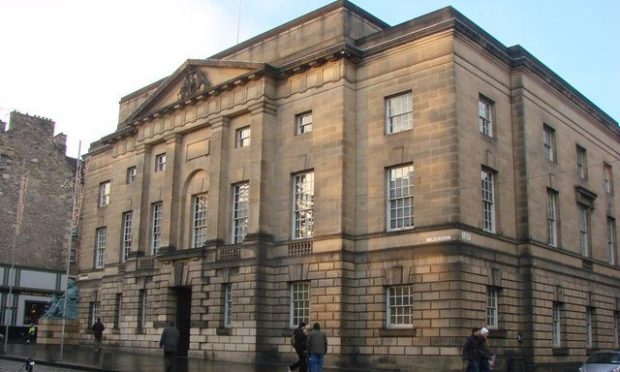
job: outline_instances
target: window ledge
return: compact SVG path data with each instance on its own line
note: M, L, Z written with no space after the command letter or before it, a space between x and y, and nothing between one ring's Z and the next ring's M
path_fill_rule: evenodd
M552 349L554 357L555 356L568 356L569 354L569 348L567 347L555 347Z
M379 330L379 335L382 337L416 337L417 335L417 328L385 328Z

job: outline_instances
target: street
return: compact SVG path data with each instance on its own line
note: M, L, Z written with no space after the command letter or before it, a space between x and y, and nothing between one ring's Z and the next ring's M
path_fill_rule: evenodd
M25 363L21 362L17 362L4 359L0 359L0 372L24 372ZM59 368L35 364L34 372L57 372L78 371L82 371L84 370L61 368Z

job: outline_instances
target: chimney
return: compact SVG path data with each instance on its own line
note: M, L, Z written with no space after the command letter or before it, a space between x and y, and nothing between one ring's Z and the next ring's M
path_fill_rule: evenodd
M0 133L2 133L6 131L6 123L4 121L0 120Z
M53 137L53 139L54 143L64 152L62 153L66 153L66 145L67 135L63 134L65 133L60 133Z

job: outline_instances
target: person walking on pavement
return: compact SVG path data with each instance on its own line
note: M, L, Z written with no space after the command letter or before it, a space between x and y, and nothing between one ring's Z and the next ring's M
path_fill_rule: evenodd
M36 334L36 328L34 324L32 322L29 327L27 336L26 343L34 342L34 341Z
M179 339L180 341L180 333L176 327L174 321L169 321L168 326L165 327L162 333L159 345L164 351L165 372L172 372L174 367L174 361L177 350Z
M96 321L92 326L91 328L94 336L95 344L95 351L100 351L101 347L103 332L105 329L105 327L101 321L100 317L98 317Z
M290 372L299 368L299 372L307 372L307 343L308 337L306 333L305 326L306 325L304 322L300 322L299 326L294 330L293 337L294 342L293 346L298 356L298 361L293 364L288 366L288 372Z
M327 352L328 344L326 334L320 329L320 325L318 322L313 324L313 329L308 338L308 351L310 355L310 372L323 372L323 362L324 356Z
M478 349L479 358L479 372L487 372L491 370L491 360L493 359L493 355L488 344L487 339L489 333L488 329L483 327L480 331L480 341Z
M480 344L481 339L480 332L480 328L473 328L471 335L467 337L466 341L463 347L462 354L463 359L467 361L468 363L466 370L466 372L479 372L480 370L479 366L480 362L480 358L478 354L478 348Z

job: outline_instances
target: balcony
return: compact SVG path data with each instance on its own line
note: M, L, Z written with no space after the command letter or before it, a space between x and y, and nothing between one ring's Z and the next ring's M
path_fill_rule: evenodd
M216 262L221 262L228 261L237 260L241 258L241 245L232 245L230 246L218 247L216 250Z
M313 243L310 239L305 241L301 241L297 242L289 243L288 248L288 256L302 256L311 255L313 250Z

